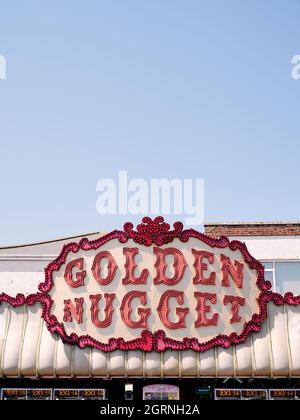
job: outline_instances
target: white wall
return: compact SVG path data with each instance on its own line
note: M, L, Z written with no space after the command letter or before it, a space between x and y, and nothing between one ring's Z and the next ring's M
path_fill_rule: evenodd
M280 236L271 236L269 237L235 237L230 239L236 239L242 242L245 242L249 251L256 259L263 260L300 260L300 236L292 236L288 237Z

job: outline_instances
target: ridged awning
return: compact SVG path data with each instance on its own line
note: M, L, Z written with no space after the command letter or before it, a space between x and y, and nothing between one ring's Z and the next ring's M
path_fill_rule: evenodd
M251 334L245 343L228 349L212 349L200 354L190 350L180 352L169 350L163 353L134 351L105 353L94 349L83 349L65 344L56 336L49 333L41 316L41 310L40 306L13 308L3 302L0 306L0 376L11 377L141 377L288 377L300 377L300 308L291 306L279 306L269 303L268 308L268 318L263 324L261 332Z

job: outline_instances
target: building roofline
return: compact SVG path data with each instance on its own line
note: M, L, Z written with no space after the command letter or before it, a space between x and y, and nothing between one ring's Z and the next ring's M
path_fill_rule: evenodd
M214 227L222 229L224 227L242 227L240 228L249 227L254 227L259 226L263 227L274 226L300 226L300 221L275 221L271 222L208 222L204 223L204 227ZM0 246L0 250L19 248L34 246L52 243L64 241L68 241L74 239L96 235L102 235L105 233L97 232L93 232L91 233L81 234L72 236L62 237L54 239L28 243L12 245Z
M30 243L21 244L2 246L0 246L0 250L28 247L33 246L40 245L57 242L66 241L67 241L78 238L86 237L98 234L98 235L102 233L99 232L94 232L90 233L79 235L74 236L62 237L55 239L42 241Z
M275 221L273 222L209 222L204 224L205 233L210 236L237 236L241 237L245 236L249 237L254 236L300 236L300 221Z
M300 221L275 221L273 222L208 222L204 223L204 226L255 226L277 226L284 225L282 226L291 225L300 225Z

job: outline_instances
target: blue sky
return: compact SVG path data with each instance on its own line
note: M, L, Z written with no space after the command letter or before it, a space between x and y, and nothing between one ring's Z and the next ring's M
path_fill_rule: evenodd
M299 0L233 1L118 0L109 1L34 1L0 0L0 54L5 56L7 64L7 80L0 80L0 135L1 157L0 245L22 243L121 227L127 219L137 221L141 217L123 216L101 216L96 212L95 205L98 194L95 189L97 179L109 177L116 179L119 170L126 169L130 177L203 178L205 182L205 221L247 221L300 220L299 168L300 146L299 131L300 81L291 77L292 57L300 53L300 4Z

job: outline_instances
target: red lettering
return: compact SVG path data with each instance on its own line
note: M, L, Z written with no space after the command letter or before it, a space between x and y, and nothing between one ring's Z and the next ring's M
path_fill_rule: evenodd
M72 316L72 314L78 324L81 324L82 322L83 306L84 298L75 298L75 305L72 303L70 299L66 300L64 300L64 314L63 321L66 322L73 322Z
M185 246L183 252L175 247L155 246L149 248L145 261L140 263L139 246L124 247L121 254L121 247L118 251L108 250L95 251L93 260L85 262L84 257L73 259L67 263L63 275L64 291L61 299L63 304L61 316L66 323L87 323L87 331L98 329L108 329L112 324L113 317L121 317L124 328L156 329L157 323L164 329L176 330L189 328L193 322L195 328L219 326L218 330L226 332L229 324L242 322L248 295L243 297L243 293L234 291L243 288L244 264L247 268L247 262L239 258L228 257L226 250L221 249L227 255L220 254L220 264L216 259L217 255L214 248L196 249ZM122 284L117 283L110 293L104 293L105 285L111 285L119 268L118 279L122 278ZM190 278L190 270L193 270L192 282L186 291L182 289L187 286L186 281L183 288L178 286L181 280ZM62 300L67 297L64 293L79 287L83 287L70 299ZM251 284L251 294L248 305L252 305L254 285ZM193 293L185 299L185 293ZM84 316L83 312L87 307L88 313ZM192 307L196 317L192 319ZM149 258L153 251L153 259ZM220 316L224 317L221 324ZM222 310L217 310L222 304ZM115 314L117 306L119 313ZM185 257L189 251L189 257ZM59 293L59 288L55 291Z
M136 298L140 299L141 304L144 306L147 304L147 296L146 292L135 291L131 291L126 294L123 299L120 309L121 317L124 322L128 327L133 328L147 328L147 320L150 315L151 311L149 308L144 309L139 307L137 311L140 317L139 321L134 321L131 319L132 307L132 300Z
M93 324L98 328L105 328L109 326L111 324L113 312L114 312L113 306L113 302L116 296L115 292L111 294L106 293L104 294L105 302L105 307L104 309L105 317L101 322L98 317L99 311L99 301L101 300L102 296L101 294L94 295L90 295L89 297L91 301L91 319Z
M80 270L84 269L83 268L84 260L83 258L79 258L71 261L67 264L64 274L64 278L66 282L70 287L75 288L79 287L84 285L84 279L86 275L86 271L81 271L76 273L76 281L73 280L73 276L72 272L74 267L76 267Z
M180 319L176 322L170 321L168 316L170 311L169 304L169 298L175 298L180 306L184 303L184 293L180 291L170 290L165 292L164 292L160 299L159 304L157 310L161 321L166 328L173 329L186 328L185 322L185 318L189 311L189 308L176 308L176 313Z
M208 299L212 304L216 304L217 298L216 294L208 293L194 292L194 295L197 301L196 311L198 315L198 317L196 321L195 322L195 326L196 328L204 326L216 326L218 322L219 315L218 313L214 313L212 317L207 319L206 314L211 312L211 306L205 304Z
M145 269L144 269L139 277L136 277L134 273L137 267L136 263L135 262L135 257L138 253L138 248L124 248L123 251L124 256L125 255L126 259L125 266L126 274L124 278L122 280L123 284L146 284L148 276L149 276L149 270Z
M183 278L186 266L186 263L183 255L181 251L175 248L169 247L171 248L162 249L154 246L154 253L156 257L155 267L157 271L156 276L154 279L154 284L165 284L170 286L176 284ZM166 277L165 273L167 266L165 259L166 255L172 255L174 258L173 269L174 267L174 275L170 278Z
M230 302L232 306L231 307L232 316L230 320L231 325L233 323L240 322L242 318L239 315L239 306L245 306L245 299L241 297L228 295L225 295L223 301L224 305L226 305Z
M106 251L101 251L95 256L92 267L92 272L95 279L100 285L108 285L114 278L117 269L117 265L113 257L110 252ZM108 260L107 269L107 275L104 279L101 275L101 261L104 257Z
M208 278L204 277L203 271L206 271L208 268L207 263L203 262L204 257L205 258L209 261L210 265L214 263L214 254L206 251L200 251L193 249L192 248L192 252L195 258L194 264L193 265L195 269L195 275L193 279L193 284L214 285L215 285L216 276L216 272L211 272L211 273Z
M222 282L222 286L229 287L230 287L230 283L228 274L230 274L238 288L242 288L243 286L243 270L244 264L237 261L232 262L232 260L228 257L222 254L220 256L222 275L223 275Z

